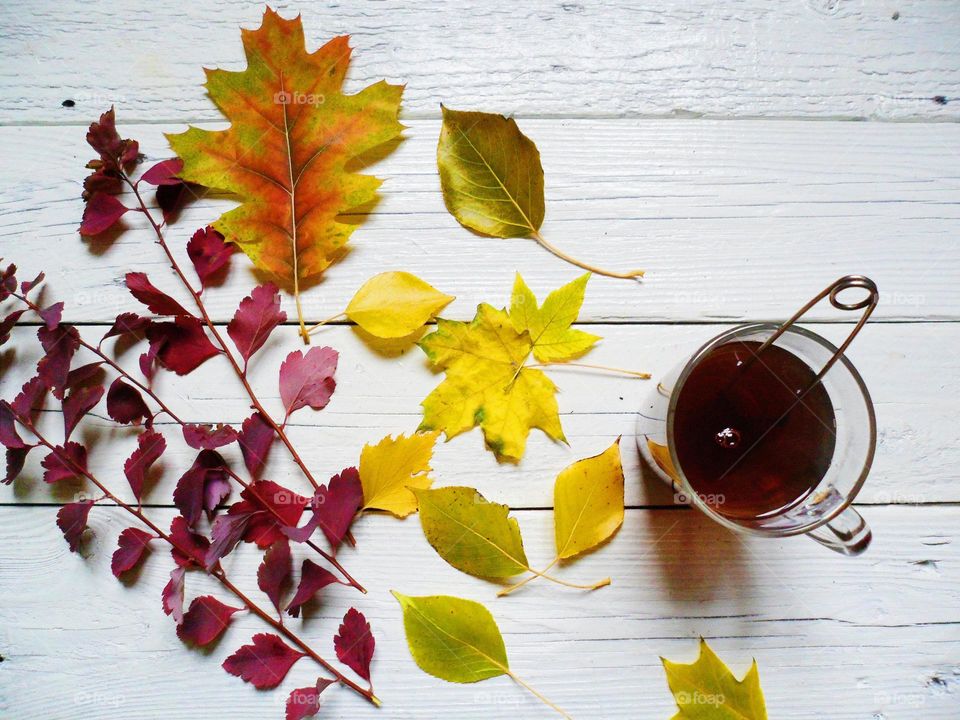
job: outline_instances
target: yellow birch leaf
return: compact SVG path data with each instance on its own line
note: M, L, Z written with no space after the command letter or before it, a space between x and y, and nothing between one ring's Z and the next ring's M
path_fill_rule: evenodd
M458 570L481 578L508 578L530 569L524 550L520 530L516 519L508 516L509 507L488 501L473 488L463 487L445 487L437 489L413 491L418 501L420 519L424 534L430 544L443 559Z
M364 501L363 510L385 510L398 517L405 517L417 510L417 501L410 488L427 489L432 483L430 462L437 433L418 433L408 437L401 434L395 439L391 436L384 437L376 446L365 445L361 453L359 471Z
M335 38L313 53L307 53L301 19L285 20L268 7L260 29L241 31L247 66L243 71L207 70L206 92L232 125L225 130L207 130L191 127L186 132L167 136L173 150L183 160L182 179L236 195L242 203L219 218L213 226L246 253L256 267L271 274L294 291L303 337L307 337L300 305L300 288L340 257L356 223L343 221L342 215L374 200L380 179L347 170L350 161L397 137L403 128L397 120L403 87L380 81L351 96L341 92L351 56L347 37Z
M480 603L451 596L434 596L410 597L391 591L402 607L405 632L410 651L417 665L425 672L449 682L472 683L510 673L503 638L491 613Z
M613 535L623 522L624 514L624 479L618 438L610 447L601 454L578 461L564 469L557 478L554 490L554 512L556 548L559 559L569 559L597 546Z
M570 328L577 318L584 299L585 288L590 277L589 273L551 292L539 308L535 297L519 273L516 273L509 314L514 327L518 332L527 331L533 344L533 355L538 361L546 363L570 360L586 353L601 337Z
M380 338L400 338L410 335L435 317L437 313L452 301L453 297L439 292L429 284L410 273L398 271L380 273L369 279L355 294L346 309L345 314L370 334Z
M701 637L698 660L690 664L680 664L661 658L667 677L668 685L677 703L679 711L672 720L767 720L767 714L756 661L752 665L742 680L738 680Z

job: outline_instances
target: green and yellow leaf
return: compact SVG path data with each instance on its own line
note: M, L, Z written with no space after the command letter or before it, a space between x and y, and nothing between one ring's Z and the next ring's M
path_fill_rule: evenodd
M516 273L509 314L511 322L518 332L527 331L533 344L533 355L538 361L546 363L571 360L585 353L601 338L595 335L570 328L577 318L584 299L585 289L590 277L588 273L549 294L542 306L538 306L536 298L519 273Z
M755 660L742 680L737 680L730 670L701 637L698 660L690 664L677 663L661 658L666 672L668 685L677 703L679 710L672 720L768 720L763 693L760 685L758 668Z
M405 517L417 510L417 501L411 489L427 489L432 483L430 463L437 433L418 433L408 437L402 434L395 439L391 436L384 437L376 446L365 445L361 452L359 471L364 500L363 510L384 510L398 517Z
M260 29L241 32L248 67L242 71L208 70L206 88L210 98L232 124L225 130L204 130L192 126L184 133L167 135L172 148L183 161L182 179L236 195L242 204L220 217L213 225L248 255L254 265L293 289L296 296L302 334L306 337L299 301L300 285L315 278L340 256L357 223L343 222L340 216L374 200L380 179L347 170L349 161L397 137L402 129L398 117L403 87L381 81L349 96L341 91L351 56L347 37L335 38L313 53L307 53L301 19L285 20L268 7Z
M442 558L458 570L481 578L509 578L529 569L517 520L509 516L509 507L488 501L473 488L463 487L445 487L431 490L413 490L418 502L420 519L425 537Z

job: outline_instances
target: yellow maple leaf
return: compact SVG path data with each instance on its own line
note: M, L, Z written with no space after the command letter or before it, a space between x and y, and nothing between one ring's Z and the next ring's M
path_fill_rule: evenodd
M241 205L219 217L213 226L244 251L259 269L266 271L294 290L303 338L307 337L300 304L300 288L340 257L356 223L339 221L340 215L374 200L380 179L346 170L349 161L398 136L403 128L397 120L403 87L381 81L351 96L340 92L351 56L347 37L336 37L313 53L306 52L301 19L285 20L268 7L260 29L241 32L248 67L242 71L207 70L206 88L211 99L232 124L226 130L212 131L191 127L184 133L167 135L172 148L183 161L182 179L239 196Z
M668 685L676 700L679 710L672 720L768 720L756 660L741 681L737 679L730 670L701 637L699 656L695 662L690 664L677 663L661 658L667 677Z
M475 317L470 323L439 319L436 331L423 339L420 344L433 366L446 371L446 379L423 401L424 415L420 430L443 430L448 439L479 425L487 445L499 459L518 460L522 457L530 430L537 427L555 440L566 442L559 418L555 385L542 371L527 364L531 356L545 364L565 361L588 350L600 338L570 328L579 311L589 274L555 291L540 306L518 273L509 313L486 304L479 305Z
M437 433L418 433L408 437L402 434L395 439L391 436L384 437L376 446L365 445L360 455L359 472L364 498L363 510L371 509L388 511L398 517L405 517L417 510L417 500L410 489L428 489L432 483L430 462Z

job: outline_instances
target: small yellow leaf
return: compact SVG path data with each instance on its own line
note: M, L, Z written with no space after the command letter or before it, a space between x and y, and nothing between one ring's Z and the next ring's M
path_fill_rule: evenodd
M534 143L519 130L515 121L498 114L457 111L442 107L443 121L437 152L443 197L449 212L465 227L484 234L500 238L527 237L536 233L544 219L544 180L539 153Z
M509 673L508 661L502 636L492 614L480 603L450 596L410 597L391 591L402 607L406 637L410 651L416 663L423 671L449 682L472 683Z
M508 516L509 507L488 501L473 488L463 487L446 487L432 490L413 490L419 504L419 515L424 534L431 545L444 560L457 569L475 576L485 578L509 578L529 569L517 520Z
M757 666L755 660L743 679L738 681L730 670L701 637L698 660L690 664L680 664L661 658L666 672L668 685L676 700L679 710L673 720L767 720L767 714Z
M418 433L408 437L401 434L395 439L391 436L384 437L376 446L365 445L361 453L359 471L364 500L363 510L371 509L388 511L398 517L405 517L417 509L417 500L409 488L427 489L432 483L430 462L437 433Z
M613 535L623 522L624 514L624 479L618 438L616 442L601 454L575 462L563 470L557 478L554 491L554 511L556 547L559 559L569 559L595 547Z
M648 438L647 441L647 446L651 456L662 471L673 480L679 482L679 475L674 464L668 447L657 443Z
M509 315L514 328L519 332L528 331L533 345L533 355L538 361L546 363L570 360L586 353L601 337L570 328L577 318L584 299L585 289L591 274L584 274L576 280L555 290L549 294L542 306L538 307L537 300L519 273L516 273Z
M369 279L355 294L346 309L345 314L370 334L380 338L396 338L405 337L418 330L455 298L441 293L424 281L407 272L395 271L381 273Z

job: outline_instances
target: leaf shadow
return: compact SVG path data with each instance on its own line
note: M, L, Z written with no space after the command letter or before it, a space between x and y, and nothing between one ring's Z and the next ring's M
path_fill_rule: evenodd
M399 357L412 348L423 336L427 330L426 326L419 328L409 335L398 338L383 338L373 335L357 325L353 325L352 329L355 335L362 340L367 347L383 357L392 358Z
M107 253L113 246L121 235L132 227L123 220L121 220L105 231L93 236L80 236L82 241L86 244L89 252L96 257L100 257Z

